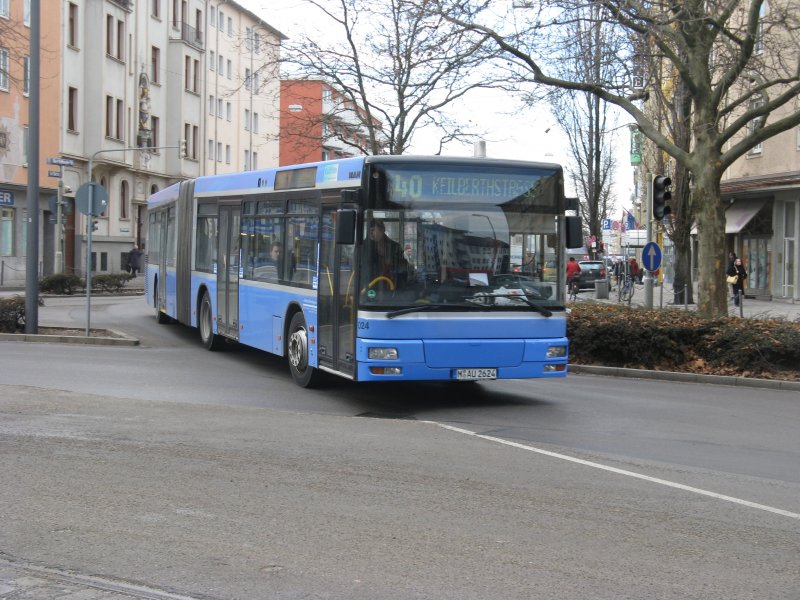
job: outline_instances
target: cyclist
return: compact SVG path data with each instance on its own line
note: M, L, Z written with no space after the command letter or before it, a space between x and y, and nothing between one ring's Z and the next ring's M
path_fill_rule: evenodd
M581 270L580 266L574 257L570 257L567 263L566 268L567 283L570 296L575 298L579 289L579 278Z

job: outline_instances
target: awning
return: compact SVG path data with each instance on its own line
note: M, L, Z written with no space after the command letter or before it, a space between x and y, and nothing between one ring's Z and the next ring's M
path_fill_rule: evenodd
M726 222L725 234L739 233L765 205L766 200L762 199L754 199L752 200L736 200L734 204L725 211Z

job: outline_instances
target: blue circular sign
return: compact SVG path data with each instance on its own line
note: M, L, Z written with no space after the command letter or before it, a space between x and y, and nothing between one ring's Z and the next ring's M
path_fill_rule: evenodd
M661 263L662 253L659 245L655 242L648 242L644 247L642 253L642 264L647 271L655 271L659 269Z

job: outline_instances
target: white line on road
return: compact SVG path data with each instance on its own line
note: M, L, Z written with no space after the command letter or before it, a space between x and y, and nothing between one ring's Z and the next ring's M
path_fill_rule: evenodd
M714 498L796 519L800 519L800 514L777 508L733 497L702 489L609 466L594 462L585 460L519 443L487 435L433 421L423 421L454 432L460 433L524 450L568 461L586 466L611 472L686 491Z

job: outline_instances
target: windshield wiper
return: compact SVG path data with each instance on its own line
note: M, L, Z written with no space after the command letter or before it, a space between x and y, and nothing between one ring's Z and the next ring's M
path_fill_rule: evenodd
M482 302L490 298L513 298L521 300L536 311L540 312L543 316L548 317L552 316L552 311L547 308L528 299L528 294L488 294L488 295L477 298L466 297L465 299L476 304L487 306Z
M386 317L390 319L400 315L431 310L463 308L473 308L473 305L462 304L458 303L426 303L395 310L386 313ZM484 310L491 310L491 306L481 305L477 305Z

